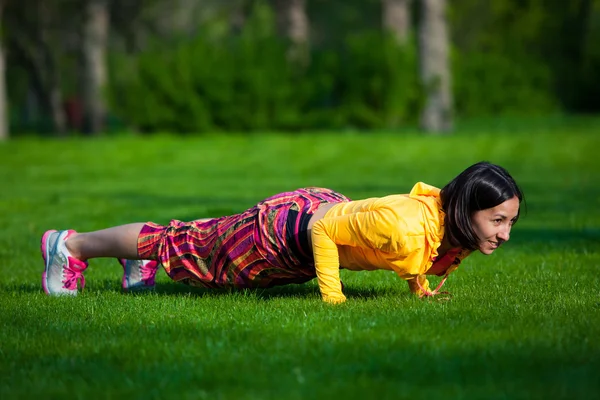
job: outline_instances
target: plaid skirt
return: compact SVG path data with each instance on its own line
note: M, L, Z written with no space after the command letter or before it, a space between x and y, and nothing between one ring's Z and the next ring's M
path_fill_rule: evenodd
M320 204L351 201L347 197L329 189L311 187L278 194L262 201L253 207L239 214L217 218L187 222L172 220L166 227L150 222L144 225L138 238L138 255L143 259L157 259L173 280L192 285L213 288L264 288L292 283L303 283L316 277L312 254L303 254L300 244L307 232L300 232L298 223L290 224L287 217L293 214L303 216L314 213ZM288 232L293 227L294 232Z

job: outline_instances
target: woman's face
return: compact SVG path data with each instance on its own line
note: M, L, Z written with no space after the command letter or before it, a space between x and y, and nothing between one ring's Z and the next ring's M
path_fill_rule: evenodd
M516 196L492 208L476 211L472 216L473 229L479 240L479 249L481 253L489 255L503 243L509 240L511 228L518 214L519 208L519 200Z

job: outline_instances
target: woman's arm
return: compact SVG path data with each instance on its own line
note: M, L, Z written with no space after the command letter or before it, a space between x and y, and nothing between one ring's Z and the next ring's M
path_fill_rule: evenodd
M339 273L340 264L338 246L360 247L390 252L399 252L401 246L398 241L400 226L400 220L391 208L381 208L372 211L358 212L346 215L321 219L314 224L311 235L316 272L319 286L323 300L330 303L341 303L347 299L342 292Z

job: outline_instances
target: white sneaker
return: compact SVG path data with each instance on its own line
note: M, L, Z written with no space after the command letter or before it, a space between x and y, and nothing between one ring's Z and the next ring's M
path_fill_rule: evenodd
M88 263L77 259L72 256L66 247L66 240L72 235L77 233L73 230L60 231L50 230L45 232L41 240L41 250L45 265L45 269L42 276L42 285L45 292L50 295L77 295L79 283L82 290L85 285L85 280L82 273L88 267Z
M153 260L136 260L118 259L124 270L124 274L122 282L122 286L125 291L133 291L150 290L154 288L155 284L155 277L158 270L158 262Z

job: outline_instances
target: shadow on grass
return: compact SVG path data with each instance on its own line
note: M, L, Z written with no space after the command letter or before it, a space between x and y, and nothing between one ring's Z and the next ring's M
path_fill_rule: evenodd
M310 285L305 285L293 284L271 288L239 289L214 289L195 287L177 283L157 283L153 293L161 295L194 295L200 297L211 297L235 294L267 300L285 298L317 297L320 298L320 293L318 287ZM408 296L410 293L397 293L392 289L368 287L350 287L346 286L343 293L350 298L357 298L370 299L385 295L392 291L396 294L404 294ZM152 292L137 292L141 295Z
M125 295L144 296L150 295L171 296L180 296L213 297L233 295L246 296L266 300L285 298L300 298L321 297L317 286L292 284L273 288L239 289L215 289L195 287L175 282L169 283L157 283L153 291L139 291L125 292L121 289L120 282L116 279L105 279L99 281L89 282L83 291L106 292L119 292ZM395 295L408 297L411 293L399 289L385 288L363 287L346 286L343 293L349 298L373 299L391 293ZM0 292L12 292L36 294L44 294L41 284L37 282L24 283L0 284Z
M26 293L37 293L41 294L44 293L41 282L37 282L19 283L21 284L16 283L0 284L0 292L11 293L9 292L15 293L13 292Z

